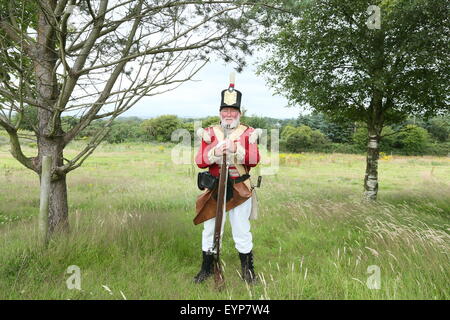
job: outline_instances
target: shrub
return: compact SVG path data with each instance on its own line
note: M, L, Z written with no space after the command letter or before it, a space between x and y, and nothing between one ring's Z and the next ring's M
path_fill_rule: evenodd
M395 137L394 146L402 151L403 154L409 155L424 154L429 143L429 133L425 129L415 125L410 124L406 126L404 130L398 133Z
M164 116L157 117L152 119L146 120L142 123L142 128L146 131L147 137L151 140L155 140L159 142L170 142L172 133L175 130L182 127L182 122L177 116L173 115L162 115Z
M426 128L433 138L439 142L445 142L449 140L450 138L450 116L445 116L447 117L435 117L429 120L426 126Z
M442 156L446 156L450 157L450 142L445 142L443 143L431 143L426 146L425 153L428 155Z
M361 128L357 128L352 137L353 142L358 149L362 151L367 149L368 137L368 132L367 128L363 127L359 127Z
M291 126L286 126L282 132L281 137L284 141L283 146L285 146L287 151L294 152L310 151L319 149L328 143L328 141L323 133L318 130L313 130L309 127L304 125L299 127L295 128Z
M202 127L205 128L209 127L210 126L220 124L220 117L218 116L210 116L212 117L207 117L207 118L202 120Z

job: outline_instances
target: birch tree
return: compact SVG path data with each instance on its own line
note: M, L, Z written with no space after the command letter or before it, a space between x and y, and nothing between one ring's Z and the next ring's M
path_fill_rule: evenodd
M66 181L68 173L80 167L93 152L107 134L111 124L118 116L131 108L142 98L173 90L182 83L191 79L205 64L211 55L236 63L237 68L243 67L242 53L249 52L245 39L252 31L250 27L244 28L246 7L239 1L124 0L0 0L0 41L1 45L0 62L0 125L9 135L12 155L17 161L40 176L43 156L52 156L52 162L48 225L49 233L68 229L68 209ZM20 143L18 130L26 109L37 110L37 120L33 130L37 145L36 155L30 157L24 154ZM104 118L108 120L77 155L69 159L64 156L64 148L95 120ZM67 114L76 115L77 120L68 129L62 130L61 117Z
M364 193L366 198L375 200L378 192L378 168L379 148L383 126L399 122L409 115L422 115L426 117L447 113L450 109L449 102L450 64L449 37L450 33L449 2L437 0L322 0L290 1L286 0L282 10L266 12L259 16L263 24L268 26L259 43L270 51L269 58L260 65L259 71L267 75L269 83L281 94L286 96L292 104L323 112L334 120L361 121L367 124L368 132L367 158L364 182Z

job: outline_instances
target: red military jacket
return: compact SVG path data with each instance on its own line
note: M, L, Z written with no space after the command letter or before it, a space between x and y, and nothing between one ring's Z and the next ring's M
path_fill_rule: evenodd
M242 124L241 124L229 134L229 139L236 142L236 152L232 154L234 163L243 165L248 173L251 167L256 166L260 160L260 156L257 143L258 136L255 129ZM224 138L223 129L219 124L205 129L201 129L196 133L202 138L201 145L197 153L195 160L199 168L209 168L209 172L214 176L218 177L220 173L220 164L222 160L221 156L218 157L214 155L214 149ZM240 176L236 167L230 164L229 171L229 175L231 179L235 179Z

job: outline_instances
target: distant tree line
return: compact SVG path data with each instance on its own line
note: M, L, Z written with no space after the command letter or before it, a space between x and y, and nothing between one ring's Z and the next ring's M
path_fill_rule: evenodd
M366 151L368 141L367 128L364 123L359 122L335 123L321 113L314 112L307 115L301 115L296 119L278 119L269 117L247 116L244 111L241 122L255 128L266 129L268 142L270 147L270 129L279 129L280 135L280 152L321 152L362 153ZM411 155L439 155L444 156L450 154L450 114L426 119L409 117L406 121L394 126L385 126L382 131L383 138L379 150L388 154ZM140 142L171 142L172 132L178 129L186 129L194 136L194 121L201 120L202 128L219 123L219 117L215 116L203 118L181 118L174 115L163 115L149 119L143 119L136 117L123 117L111 124L111 129L105 140L109 143ZM83 131L79 139L90 139L107 120L98 119ZM21 129L33 131L35 119L31 113L27 113L22 120ZM62 126L69 128L78 121L76 117L66 116L62 118Z
M368 141L368 132L367 125L362 122L347 122L336 124L321 113L313 113L308 115L301 115L282 129L281 134L280 148L292 152L312 151L325 152L358 153L366 152ZM450 115L432 117L428 119L415 117L409 117L404 121L396 125L384 126L382 130L382 138L379 151L391 154L414 155L450 155Z

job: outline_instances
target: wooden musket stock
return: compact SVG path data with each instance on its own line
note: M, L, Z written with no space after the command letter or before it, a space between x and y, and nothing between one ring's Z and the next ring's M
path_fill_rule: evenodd
M222 163L220 173L218 189L217 203L216 218L215 223L214 246L216 252L214 255L214 276L216 288L220 290L224 287L224 279L220 259L220 243L221 231L223 216L225 209L226 190L228 175L228 166L226 153L222 155ZM224 135L225 139L227 138L229 126L224 129Z

